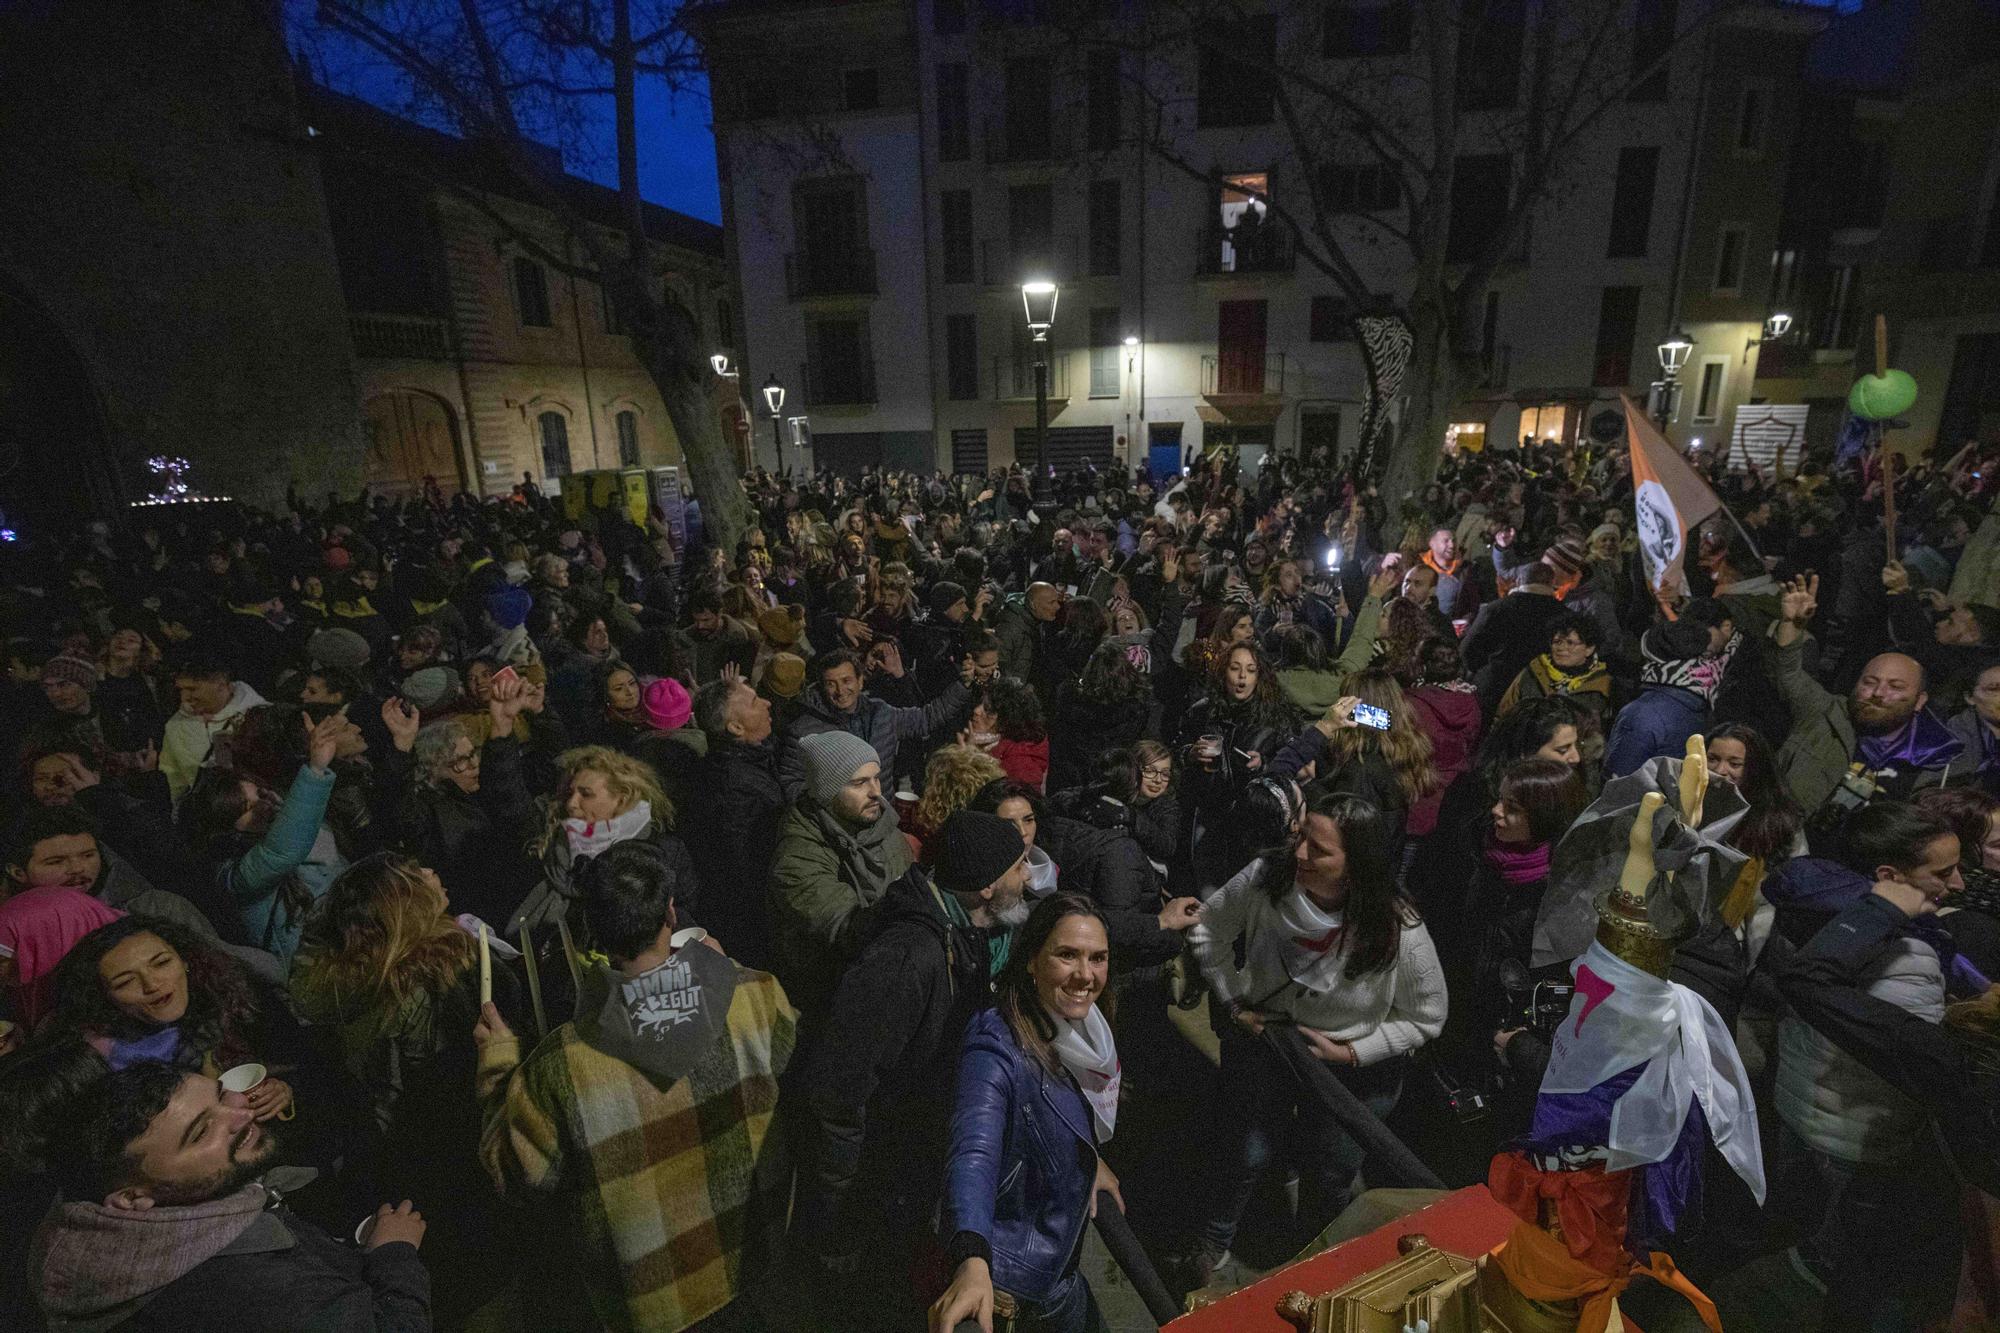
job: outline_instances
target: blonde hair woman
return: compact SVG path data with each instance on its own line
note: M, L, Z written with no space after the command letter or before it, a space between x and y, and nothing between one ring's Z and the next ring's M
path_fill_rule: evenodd
M1347 674L1341 685L1342 696L1315 727L1326 740L1316 758L1308 756L1300 762L1315 762L1318 785L1334 792L1361 797L1381 810L1389 823L1393 855L1401 858L1405 822L1411 805L1438 787L1430 738L1416 720L1392 672L1378 668ZM1362 704L1385 712L1390 722L1386 731L1354 722L1354 712ZM1277 776L1293 776L1280 765L1273 770ZM1299 752L1296 746L1288 749L1288 756ZM1301 739L1312 740L1312 728Z
M930 839L952 813L967 806L977 792L988 784L1005 776L1000 764L987 752L968 743L962 742L942 747L932 755L926 767L923 792L913 816L903 829L920 864L928 865L931 860Z
M439 1310L460 1318L479 1304L482 1292L505 1280L513 1257L491 1237L505 1230L476 1155L482 1124L478 1102L466 1094L475 1077L477 1052L470 1034L480 1012L478 944L449 913L447 895L436 874L413 858L382 852L350 865L330 886L290 975L290 991L304 1019L337 1030L345 1070L365 1089L368 1113L348 1151L361 1199L396 1190L424 1200L427 1253L443 1252L434 1279ZM513 1010L515 991L502 967L495 974L495 1001Z

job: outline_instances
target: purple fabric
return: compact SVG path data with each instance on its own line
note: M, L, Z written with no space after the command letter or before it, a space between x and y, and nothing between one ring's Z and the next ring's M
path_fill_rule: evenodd
M1674 1150L1661 1162L1635 1169L1626 1243L1628 1250L1641 1258L1651 1249L1663 1248L1683 1217L1699 1214L1702 1196L1701 1157L1710 1136L1699 1102L1692 1105ZM1644 1065L1624 1071L1583 1093L1538 1095L1528 1136L1512 1146L1530 1154L1554 1156L1565 1147L1599 1147L1608 1141L1612 1108L1643 1072Z
M1856 755L1872 770L1890 768L1937 769L1958 758L1964 751L1964 744L1925 709L1920 708L1903 727L1885 735L1860 737Z
M111 1071L115 1072L139 1063L174 1063L180 1050L182 1035L177 1025L170 1025L143 1037L128 1039L110 1039L98 1045L99 1053L106 1061Z

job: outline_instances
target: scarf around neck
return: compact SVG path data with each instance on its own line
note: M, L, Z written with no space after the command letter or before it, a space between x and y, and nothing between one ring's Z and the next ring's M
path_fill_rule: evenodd
M855 887L863 905L871 905L885 893L891 878L885 848L889 837L901 837L893 803L884 801L884 815L860 829L855 829L815 802L808 800L802 806L840 862L844 875Z
M1570 672L1558 667L1549 653L1542 653L1535 660L1536 669L1553 692L1560 694L1572 694L1608 677L1608 667L1594 655L1581 670Z
M563 821L565 836L573 858L594 857L617 843L644 835L653 822L650 803L642 800L635 804L631 809L608 820L595 821L567 818Z
M1872 771L1886 768L1937 769L1955 760L1964 752L1963 743L1924 709L1919 708L1903 726L1883 735L1863 735L1858 738L1857 755Z
M1664 685L1682 689L1694 694L1707 703L1712 702L1729 662L1742 642L1742 633L1737 631L1718 654L1682 659L1670 659L1656 656L1641 639L1642 658L1641 685Z
M1052 1048L1075 1080L1091 1110L1097 1145L1110 1142L1116 1123L1122 1071L1111 1026L1094 1003L1080 1023L1056 1018Z
M1324 970L1341 953L1341 939L1344 928L1344 913L1337 909L1329 913L1313 901L1295 884L1279 903L1278 914L1284 935L1280 950L1286 974L1294 981L1303 983Z
M1521 848L1502 843L1489 831L1483 850L1484 859L1509 887L1518 888L1545 881L1548 877L1553 844L1545 842Z

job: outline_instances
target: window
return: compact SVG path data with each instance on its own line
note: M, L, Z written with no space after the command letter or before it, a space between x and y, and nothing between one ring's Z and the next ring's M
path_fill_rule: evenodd
M540 437L543 473L545 477L563 477L570 473L570 459L566 417L556 411L542 411L537 418Z
M1093 307L1089 313L1090 355L1090 381L1089 396L1093 398L1115 398L1121 395L1120 358L1122 351L1122 324L1120 310L1115 307Z
M1735 139L1736 154L1745 157L1759 157L1764 152L1771 91L1769 87L1761 83L1750 83L1741 90L1738 103Z
M1267 331L1267 302L1263 300L1220 301L1218 312L1218 352L1215 391L1224 394L1257 394L1265 391Z
M1326 6L1324 17L1323 54L1328 59L1358 58L1404 54L1411 46L1413 0L1335 0Z
M618 304L609 288L602 284L597 284L597 290L602 310L604 330L607 335L624 335L627 331Z
M717 301L716 312L716 323L718 343L725 348L733 348L735 343L732 305L727 299Z
M546 277L541 264L528 256L518 256L512 262L515 291L520 321L526 327L551 327L552 323Z
M941 194L943 282L948 283L968 283L974 281L974 251L972 193L969 189L946 190Z
M1602 291L1592 384L1601 387L1621 387L1632 383L1632 352L1637 329L1638 308L1641 291L1640 287L1608 287Z
M970 157L970 136L967 65L963 63L950 63L937 66L937 121L938 157L941 162L963 161Z
M1115 148L1120 140L1122 91L1120 84L1119 52L1115 49L1100 48L1089 51L1087 58L1087 91L1088 147L1095 152Z
M797 182L794 189L794 222L798 252L796 267L797 291L809 293L873 292L874 285L861 182L854 177L813 179Z
M1718 421L1725 393L1728 362L1726 357L1707 357L1701 364L1694 418L1695 424L1712 424Z
M1457 64L1459 110L1471 111L1509 107L1517 102L1526 22L1525 0L1462 0L1461 38Z
M1115 276L1120 272L1122 243L1121 182L1115 178L1092 181L1089 192L1089 273L1094 276Z
M1471 262L1495 232L1505 224L1511 189L1511 158L1505 154L1460 155L1456 160L1445 260L1450 263Z
M1034 160L1048 156L1052 142L1051 106L1052 98L1052 67L1045 57L1008 60L1005 71L1004 106L1004 157L1009 161Z
M1740 291L1743 275L1746 240L1746 230L1741 224L1725 224L1718 233L1714 287L1715 292L1732 294Z
M1208 29L1213 35L1202 42L1199 57L1197 100L1197 124L1202 127L1242 127L1270 124L1274 117L1273 70L1276 60L1276 18L1272 15L1254 15L1232 23L1217 23Z
M933 26L936 34L946 36L963 34L966 30L967 10L966 0L933 0Z
M617 437L620 465L624 467L637 466L640 462L640 452L637 417L635 412L629 409L617 412L614 419Z
M1644 257L1647 253L1660 150L1656 147L1622 147L1618 159L1607 250L1608 258Z
M1024 280L1030 269L1039 270L1046 275L1053 261L1053 202L1052 187L1045 183L1012 186L1009 190L1009 237L1011 256L1020 273L999 275L1004 283Z
M880 105L880 89L879 70L871 68L845 70L843 77L843 104L847 111L861 111L878 109Z
M1314 295L1311 300L1309 320L1309 341L1317 343L1333 343L1351 341L1353 337L1351 319L1353 311L1351 305L1341 297L1333 295Z
M976 317L968 312L947 315L946 325L947 389L949 399L959 401L976 400L979 396Z
M1640 80L1627 96L1634 102L1664 101L1668 94L1669 66L1664 63L1648 77L1645 73L1667 58L1671 52L1677 31L1677 0L1637 0L1634 24L1632 76Z
M1399 206L1401 195L1397 172L1387 164L1377 162L1351 166L1332 163L1325 168L1322 180L1326 206L1331 213L1363 214L1390 211Z
M876 401L872 357L866 323L858 318L816 320L808 329L807 397L809 405L828 404L868 404Z

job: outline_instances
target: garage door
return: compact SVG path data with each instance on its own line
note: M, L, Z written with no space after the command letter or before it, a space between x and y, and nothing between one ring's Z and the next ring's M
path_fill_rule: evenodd
M1050 462L1059 475L1081 469L1086 462L1094 464L1101 470L1111 466L1114 454L1114 431L1111 425L1098 426L1050 427L1047 432ZM1025 462L1035 459L1036 433L1033 427L1017 427L1015 431L1016 459Z

